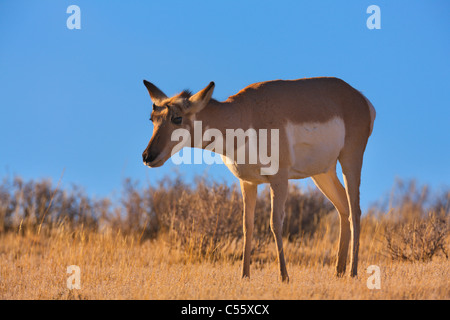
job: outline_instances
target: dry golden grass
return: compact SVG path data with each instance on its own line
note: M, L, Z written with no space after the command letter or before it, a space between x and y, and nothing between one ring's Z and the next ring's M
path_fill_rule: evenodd
M103 234L79 231L69 233L61 228L49 236L32 234L19 235L12 233L2 236L0 243L0 299L291 299L450 299L449 263L447 259L439 257L428 263L420 262L415 263L392 261L367 250L377 250L367 236L363 238L359 276L355 279L347 277L339 278L334 277L334 253L330 254L336 243L331 243L327 234L314 243L286 243L286 252L291 281L288 285L279 281L273 243L263 251L252 265L252 279L240 279L240 263L238 257L225 258L215 261L200 261L198 257L188 255L185 251L171 248L164 240L160 239L141 243L135 238L107 232ZM366 267L376 263L381 269L381 290L368 290ZM67 290L68 275L65 271L69 265L78 265L81 270L81 290ZM225 250L240 252L240 248L231 245Z
M448 231L450 192L427 205L423 190L408 189L390 209L371 210L363 216L360 246L359 277L334 277L335 251L337 247L339 222L336 214L319 194L292 189L287 203L284 248L290 280L289 284L280 283L274 243L268 224L268 201L263 193L258 200L257 213L250 279L240 279L242 250L240 197L236 190L220 185L209 187L201 183L194 189L187 190L183 184L174 184L141 192L129 184L122 202L125 209L113 208L106 198L95 204L83 194L59 192L46 183L18 184L8 192L9 186L0 186L0 299L244 299L450 299L450 266L447 255L450 237ZM68 290L66 268L71 265L80 266L81 289ZM381 271L381 289L370 290L367 286L369 275L366 270L369 265L378 265Z

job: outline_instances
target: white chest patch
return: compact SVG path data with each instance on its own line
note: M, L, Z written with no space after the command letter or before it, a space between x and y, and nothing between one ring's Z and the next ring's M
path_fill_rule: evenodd
M291 166L290 171L290 178L299 178L308 177L317 174L326 172L335 164L340 152L344 146L345 136L345 126L343 120L339 117L335 117L326 122L314 122L298 124L288 122L285 128L289 150L289 154Z

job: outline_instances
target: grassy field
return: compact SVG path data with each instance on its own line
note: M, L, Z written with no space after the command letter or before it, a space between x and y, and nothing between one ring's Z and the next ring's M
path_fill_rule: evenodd
M182 253L171 250L161 241L152 242L148 241L143 244L112 235L107 236L87 235L83 238L81 234L74 238L67 235L57 235L43 240L35 237L8 236L1 241L2 258L0 264L0 299L450 299L449 262L443 258L430 262L386 262L361 260L359 278L335 278L333 265L318 262L307 265L287 262L291 280L289 284L281 283L278 278L276 261L253 264L251 279L240 280L240 265L237 261L191 262ZM381 289L368 289L367 280L370 276L364 269L370 264L379 264L381 271ZM67 280L70 275L66 273L68 265L77 265L81 268L80 279L81 289L67 290ZM289 247L288 254L293 252L297 249Z
M240 202L239 191L222 185L206 186L203 181L190 189L179 181L151 190L141 190L127 183L120 206L102 201L95 203L77 193L72 202L67 201L73 193L58 190L46 182L24 184L4 184L0 194L3 222L0 237L0 299L351 299L450 299L450 266L447 255L448 242L449 192L435 198L426 193L426 187L420 188L410 184L401 188L400 194L392 197L388 210L383 211L381 206L364 214L362 221L359 272L358 278L335 278L334 268L339 226L336 212L315 191L292 188L287 206L287 220L284 246L290 280L288 284L282 283L278 277L275 248L266 217L262 216L267 209L266 194L262 192L258 204L254 249L251 270L251 279L240 279L242 250ZM368 289L367 282L371 275L365 271L370 264L380 266L380 289ZM67 267L76 264L80 269L80 289L69 290ZM185 194L175 198L178 188L184 189ZM66 215L59 214L64 204ZM298 217L300 210L308 217ZM42 192L43 185L47 186L46 192ZM309 217L309 210L316 213Z

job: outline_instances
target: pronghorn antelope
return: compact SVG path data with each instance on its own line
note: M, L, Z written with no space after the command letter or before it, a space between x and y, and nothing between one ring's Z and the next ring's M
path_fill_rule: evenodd
M250 277L250 264L251 242L254 225L254 214L258 183L269 183L271 192L271 219L270 224L276 243L279 267L282 281L289 281L282 245L282 225L285 214L284 209L288 191L288 180L311 177L315 184L334 205L340 215L340 234L335 275L341 276L345 273L349 244L351 239L351 276L357 276L360 223L359 187L364 151L375 121L375 109L364 95L340 79L326 77L292 80L279 80L256 83L249 86L222 102L211 99L215 84L211 82L207 87L195 94L185 91L170 98L148 81L143 80L153 102L151 118L154 126L153 135L143 154L143 163L150 167L160 167L171 155L171 151L177 143L170 138L173 131L180 127L192 131L194 121L202 121L205 128L217 128L224 136L227 129L279 129L279 166L276 174L266 175L261 174L262 163L250 164L240 164L232 159L226 159L227 149L232 147L227 143L222 153L225 163L230 170L240 181L243 198L243 223L244 239L242 277ZM344 189L336 174L336 166L338 159L341 165L345 184ZM199 144L188 146L206 148L206 143Z

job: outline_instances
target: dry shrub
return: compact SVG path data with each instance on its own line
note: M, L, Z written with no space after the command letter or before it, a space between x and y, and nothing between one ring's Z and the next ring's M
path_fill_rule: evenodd
M438 215L431 213L425 218L421 218L405 224L396 224L395 226L387 228L385 235L387 243L387 248L391 257L393 260L414 261L431 261L434 255L442 252L448 259L448 255L445 246L448 233L448 217L443 214Z
M179 177L171 178L167 177L158 182L157 187L151 186L145 188L139 187L139 183L128 179L124 181L120 206L107 209L110 214L102 214L100 221L114 230L120 229L125 235L138 234L140 240L160 238L164 238L171 247L182 250L189 259L201 259L206 258L214 260L224 256L240 259L240 250L226 250L231 247L235 249L242 238L242 198L239 187L235 184L230 186L207 181L203 178L196 178L195 184L188 184ZM312 235L320 220L334 208L318 190L312 189L303 190L295 185L290 185L286 208L286 218L284 226L284 236L294 240L301 236ZM270 230L270 190L267 186L258 195L255 213L254 251L259 250L274 238Z
M173 245L183 248L189 257L208 258L214 259L224 256L240 259L240 251L224 252L231 246L236 249L236 243L242 240L242 198L239 187L235 185L229 186L224 184L210 183L203 179L198 179L193 187L188 186L179 180L172 184L169 179L165 181L166 186L160 186L153 194L153 209L159 225L157 229L166 231ZM312 189L305 191L295 185L290 186L286 207L286 217L283 235L292 241L301 236L310 235L319 224L320 219L329 213L334 208L320 192ZM270 229L270 191L267 187L258 194L255 215L254 252L259 250L274 239Z
M172 249L177 250L191 261L206 259L215 260L223 258L237 260L241 259L242 237L242 198L239 186L210 182L203 178L197 178L195 183L187 183L178 176L173 178L164 178L155 186L141 187L138 182L128 179L124 181L121 195L118 200L108 198L92 199L76 186L64 190L47 180L25 182L20 178L4 179L0 186L0 233L19 232L53 233L63 227L65 231L73 232L78 230L91 231L97 233L111 232L134 238L141 243L148 239L161 239ZM391 258L397 260L429 260L439 252L447 257L448 225L450 202L450 192L432 193L427 186L419 188L414 181L405 183L398 180L387 203L374 206L362 218L361 246L368 245L360 252L371 259L385 253ZM335 209L317 188L302 188L291 182L286 204L283 236L292 261L309 263L319 259L324 264L332 264L334 259L333 246L337 244L339 225L337 214L329 214ZM270 189L267 185L258 194L255 213L255 225L253 253L265 259L272 254L267 245L273 246L273 236L270 229Z
M6 232L19 229L22 233L28 230L42 231L40 230L50 231L57 226L64 225L69 228L72 228L83 225L84 228L96 230L97 226L97 222L95 210L98 207L96 203L87 196L82 189L74 186L69 190L61 190L58 186L54 187L50 180L32 181L24 182L20 177L16 177L11 181L5 178L0 188L0 232Z
M160 228L166 230L172 244L183 249L190 258L208 258L215 259L228 240L240 238L241 224L239 217L242 215L242 205L239 190L234 186L229 186L222 184L213 184L209 186L205 181L202 180L197 182L194 188L185 187L179 194L174 195L175 201L171 204L171 208L166 208L160 211L154 211L159 218Z
M129 236L136 236L142 241L147 239L164 238L171 247L183 250L190 257L218 259L218 257L231 254L234 258L239 259L240 251L232 250L225 254L226 249L230 247L236 248L238 243L242 238L242 198L239 186L222 184L207 181L203 178L197 178L194 184L187 184L178 176L173 178L164 178L155 186L141 187L138 182L128 179L124 180L120 200L116 201L106 198L94 200L88 197L79 187L73 186L67 191L53 185L50 180L24 182L21 178L17 177L10 181L6 179L0 186L0 232L7 232L12 230L31 231L51 230L56 226L64 225L67 231L80 228L102 231L107 229ZM311 236L322 218L334 208L318 190L309 188L305 190L292 183L289 189L283 235L292 241L300 237ZM274 238L270 230L270 188L266 187L258 194L255 216L254 250L258 251Z
M290 240L294 240L300 236L312 236L316 231L321 222L326 217L334 210L334 207L330 201L316 188L301 189L297 184L290 184L289 191L285 209L286 216L284 224L284 236L289 238Z
M392 260L413 261L431 261L436 254L441 253L448 258L446 243L449 232L448 221L449 223L450 192L446 191L431 196L427 186L418 187L416 181L410 181L404 184L401 180L397 182L391 196L391 205L389 223L385 225L384 235L386 242L386 249Z

